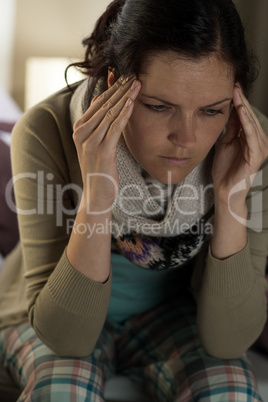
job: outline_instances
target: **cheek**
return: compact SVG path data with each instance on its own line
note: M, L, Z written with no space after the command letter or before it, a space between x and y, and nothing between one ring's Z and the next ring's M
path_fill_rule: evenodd
M134 142L134 141L139 143L143 142L144 143L148 142L150 138L154 136L155 130L155 124L150 113L146 112L140 105L135 106L131 118L130 118L125 130L125 136L129 141Z
M210 133L210 135L208 137L209 140L208 140L211 144L212 145L216 142L222 133L228 121L228 118L218 119L215 116L215 121L211 121L210 124L207 124L206 127L203 127L203 131L205 136L208 134L206 133Z

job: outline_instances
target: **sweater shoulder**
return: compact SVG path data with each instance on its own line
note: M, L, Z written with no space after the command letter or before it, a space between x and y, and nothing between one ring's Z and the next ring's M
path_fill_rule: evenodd
M69 107L72 94L71 90L65 87L64 89L54 94L40 102L24 113L15 126L12 133L12 137L25 134L28 132L36 132L37 129L39 136L54 124L56 126L60 128L64 125L71 128L70 114Z
M65 88L57 93L52 95L25 112L13 129L11 143L11 152L13 175L25 171L34 171L46 168L54 173L58 172L64 179L67 183L71 180L79 180L79 167L75 147L72 136L73 132L70 115L70 101L74 91L68 88ZM75 177L70 176L71 171L75 173ZM76 89L77 83L72 89Z

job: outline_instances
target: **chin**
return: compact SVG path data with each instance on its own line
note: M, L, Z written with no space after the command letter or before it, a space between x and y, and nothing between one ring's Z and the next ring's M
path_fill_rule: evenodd
M164 174L159 173L159 174L148 173L155 179L161 183L175 185L183 181L185 178L190 172L188 172L184 174L178 174L178 172L176 172L174 173L171 169L170 171Z

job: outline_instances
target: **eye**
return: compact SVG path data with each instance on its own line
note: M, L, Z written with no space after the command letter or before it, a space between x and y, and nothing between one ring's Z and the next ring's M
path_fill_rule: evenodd
M219 114L224 114L222 110L220 109L205 109L205 113L209 116L215 116Z
M145 106L151 110L158 112L162 112L168 109L168 106L164 105L155 105L145 104Z

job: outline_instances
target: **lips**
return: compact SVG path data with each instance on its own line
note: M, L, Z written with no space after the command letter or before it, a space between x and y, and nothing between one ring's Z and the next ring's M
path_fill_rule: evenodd
M175 166L182 166L187 164L190 160L190 158L180 158L172 157L160 156L167 164Z

